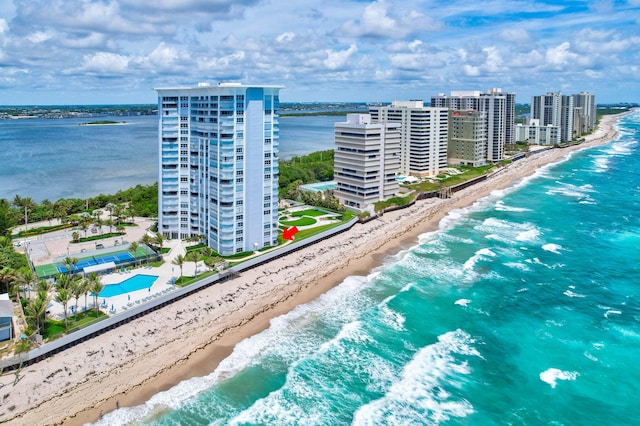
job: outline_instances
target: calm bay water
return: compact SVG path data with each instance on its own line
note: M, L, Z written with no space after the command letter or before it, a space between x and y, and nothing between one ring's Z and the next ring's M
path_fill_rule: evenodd
M105 416L99 424L203 425L244 424L404 425L409 424L637 424L640 412L636 390L640 387L640 285L640 112L623 119L621 137L607 145L575 153L568 160L545 168L509 190L497 191L467 209L454 211L441 222L440 231L423 235L418 245L389 259L385 265L364 276L352 276L318 299L272 321L268 330L240 343L211 375L188 380L136 407L120 409Z
M15 195L28 196L39 202L46 198L52 201L62 198L84 198L102 194L109 194L141 184L148 185L157 181L158 173L157 116L141 116L137 117L99 117L100 120L126 121L124 125L90 126L79 126L96 118L0 120L0 149L3 154L0 158L0 198L13 199ZM320 150L333 149L333 124L343 118L332 116L280 117L280 156L284 159Z

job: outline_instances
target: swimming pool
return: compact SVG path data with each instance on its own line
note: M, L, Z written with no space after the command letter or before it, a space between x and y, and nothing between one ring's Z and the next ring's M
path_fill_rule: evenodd
M337 186L336 181L328 181L324 182L318 182L304 185L300 185L300 189L310 191L317 192L321 192L327 190L335 190Z
M136 275L121 282L116 284L105 285L104 289L99 293L99 297L104 297L104 298L116 296L139 290L146 289L152 286L154 282L158 279L159 276L139 274L141 275Z

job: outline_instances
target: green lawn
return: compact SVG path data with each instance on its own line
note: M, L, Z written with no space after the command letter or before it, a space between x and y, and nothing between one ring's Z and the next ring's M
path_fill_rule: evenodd
M317 220L309 217L300 217L302 218L296 220L290 221L281 221L279 222L283 225L290 226L307 226L315 224Z
M308 216L316 217L325 215L328 213L327 212L314 209L307 209L309 210L299 211L291 213L291 216L297 217Z
M457 175L450 175L436 182L423 182L410 185L406 185L411 189L427 192L441 189L444 187L454 186L482 175L486 173L494 167L494 165L489 165L480 167L473 168L475 167L462 166L458 168L463 172Z

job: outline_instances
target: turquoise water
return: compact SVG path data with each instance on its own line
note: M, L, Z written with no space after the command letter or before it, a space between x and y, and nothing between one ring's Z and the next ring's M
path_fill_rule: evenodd
M325 182L319 182L310 184L300 185L301 189L306 190L314 191L317 192L321 192L327 190L331 190L335 189L337 185L335 181L329 181Z
M205 425L242 424L383 425L432 424L470 425L593 424L637 424L640 414L637 391L640 386L640 172L640 112L622 120L620 138L604 146L575 153L563 162L542 169L509 190L496 191L469 208L454 211L441 222L439 231L423 235L418 245L395 256L366 276L353 276L318 299L272 321L269 329L239 344L211 375L188 380L136 407L120 409L105 416L100 424Z
M103 290L99 294L99 298L104 298L116 296L139 290L146 289L152 286L154 282L158 279L158 276L138 274L131 277L117 284L105 285Z

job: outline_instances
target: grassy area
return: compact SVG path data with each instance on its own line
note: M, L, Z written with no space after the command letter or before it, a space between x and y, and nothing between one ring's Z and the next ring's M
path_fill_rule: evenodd
M456 175L440 175L439 180L432 182L423 182L407 185L408 188L418 191L428 192L441 189L445 187L454 186L485 174L495 166L493 165L486 165L488 166L477 167L461 166L455 167L463 173Z
M296 217L308 216L317 217L322 216L327 214L327 212L314 209L308 209L308 210L292 212L290 215Z
M98 317L95 316L95 309L88 309L87 311L81 312L73 316L69 316L67 320L69 327L65 332L69 333L73 332L108 318L108 316L99 310L98 313ZM51 339L50 340L61 337L60 334L65 333L64 323L65 324L64 319L58 320L46 319L46 325L42 334L43 340ZM85 306L82 303L79 307Z
M125 235L125 233L117 232L110 232L112 233L107 233L100 235L96 235L88 237L83 237L78 239L80 240L76 241L71 241L71 243L73 243L80 242L78 243L87 242L98 240L105 239L113 237L117 237Z
M31 236L39 235L47 233L71 228L76 225L70 224L60 224L62 225L47 226L43 226L34 228L24 231L20 231L19 233L12 235L12 238L19 238Z
M301 218L291 221L281 221L279 222L283 225L290 226L307 226L315 224L317 220L309 217L301 217Z

